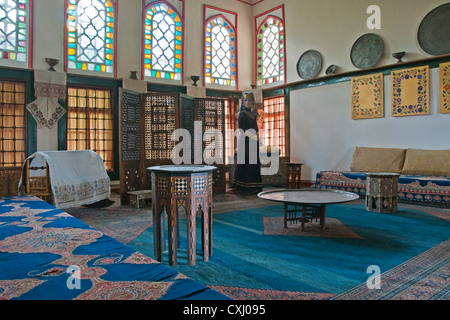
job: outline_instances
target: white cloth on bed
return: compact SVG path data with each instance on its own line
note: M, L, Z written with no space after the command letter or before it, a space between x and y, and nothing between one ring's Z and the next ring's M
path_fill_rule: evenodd
M91 150L78 150L74 151L43 151L37 152L26 159L38 158L47 162L49 166L49 172L53 202L54 206L61 209L94 203L106 199L110 198L110 180L107 174L103 160L97 153ZM19 183L19 189L22 182L22 177Z

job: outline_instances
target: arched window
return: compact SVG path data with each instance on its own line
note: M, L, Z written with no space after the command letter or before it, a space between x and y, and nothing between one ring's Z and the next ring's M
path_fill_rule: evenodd
M31 68L31 56L30 52L31 34L30 28L31 10L31 0L0 0L0 65L25 68Z
M206 21L205 32L205 83L227 86L236 86L237 73L236 50L236 35L235 30L228 20L223 15L218 15Z
M144 78L153 78L177 80L182 81L182 56L183 34L183 25L179 14L170 4L163 2L149 4L145 9L144 26L143 37L144 35L143 56Z
M261 85L268 84L284 80L285 66L285 60L284 27L283 23L279 18L272 16L268 16L260 25L257 31L257 85Z
M67 15L67 34L66 38L67 44L66 50L67 56L67 69L96 72L98 72L115 76L115 33L116 13L115 6L111 0L68 0Z

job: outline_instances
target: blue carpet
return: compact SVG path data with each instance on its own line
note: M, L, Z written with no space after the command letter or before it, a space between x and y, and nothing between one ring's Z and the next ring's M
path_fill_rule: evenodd
M257 290L259 298L289 299L296 298L327 299L364 283L372 275L366 271L369 266L378 266L383 273L426 251L436 245L450 238L449 222L430 213L418 206L399 206L398 212L390 214L367 212L363 204L340 204L327 206L327 220L325 233L321 234L313 230L309 233L298 229L287 235L279 234L265 234L265 221L283 216L283 207L279 205L224 213L214 215L213 238L213 255L209 262L203 262L199 234L200 220L197 219L198 234L197 255L197 264L192 267L187 266L185 219L180 219L181 245L178 255L178 266L173 267L178 271L213 288L224 287L243 288L248 291ZM151 226L139 236L127 244L136 250L153 257L153 234ZM349 237L333 235L333 229L340 226ZM437 209L442 215L442 210L450 215L450 210ZM168 263L167 252L164 256L164 262Z

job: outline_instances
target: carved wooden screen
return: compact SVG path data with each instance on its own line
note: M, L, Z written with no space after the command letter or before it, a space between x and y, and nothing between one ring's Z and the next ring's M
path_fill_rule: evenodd
M214 158L218 159L222 159L222 163L217 162L212 164L218 168L213 171L213 188L215 193L224 193L226 185L225 174L225 126L225 108L224 101L219 99L197 98L194 105L194 121L202 121L202 137L195 137L195 139L202 139L203 161L205 164L210 159ZM217 130L220 134L221 138L216 141L214 135L205 132L210 129ZM208 151L207 145L215 146Z
M190 133L191 141L191 161L193 161L194 139L194 108L195 98L184 94L180 94L180 99L181 113L180 111L181 119L181 128L186 129Z
M146 168L150 166L172 164L171 156L172 149L180 142L170 139L174 129L182 128L187 129L191 135L191 163L194 163L194 138L201 139L202 152L211 141L208 141L210 135L206 134L207 141L203 141L203 135L207 129L217 129L224 138L224 104L222 100L216 99L198 99L183 94L161 93L148 93L142 94L120 89L120 105L121 109L120 116L120 184L121 204L129 204L128 191L151 189L151 174ZM214 193L225 193L225 164L213 163L218 169L213 172ZM224 140L220 139L213 153L207 151L204 157L220 157L224 160ZM202 121L202 134L196 138L194 134L194 121Z
M156 165L173 164L171 160L171 153L177 142L171 140L171 136L174 130L180 127L179 95L170 93L145 93L143 98L144 142L144 164L145 168ZM143 189L151 189L151 173L146 170L143 183Z
M120 177L120 199L122 205L129 203L129 196L127 192L135 190L139 190L143 189L143 184L144 170L142 162L142 129L141 94L120 88L119 93L120 104L119 121L119 135Z

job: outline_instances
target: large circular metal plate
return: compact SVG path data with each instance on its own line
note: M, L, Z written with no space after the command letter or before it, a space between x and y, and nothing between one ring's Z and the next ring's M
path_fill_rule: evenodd
M418 31L418 41L421 48L430 55L442 55L450 53L450 3L447 3L434 9L425 16L420 25Z
M314 50L309 50L302 54L298 61L297 65L297 69L299 76L303 79L310 79L316 77L319 73L322 67L322 59L321 55L318 51Z
M379 35L371 33L367 33L362 36L355 41L351 50L351 61L354 66L358 68L369 68L375 66L382 56L383 55L384 47L383 39Z

